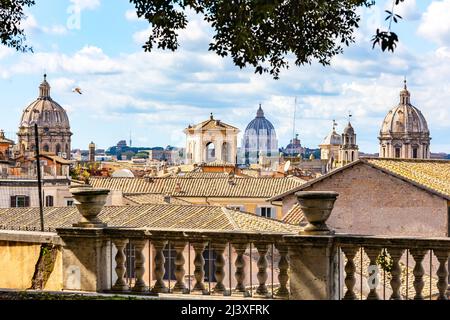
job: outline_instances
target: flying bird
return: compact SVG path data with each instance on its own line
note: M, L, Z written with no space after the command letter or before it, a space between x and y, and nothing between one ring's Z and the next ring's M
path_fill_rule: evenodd
M75 94L75 92L81 95L82 93L81 88L77 87L72 90L72 92L74 92Z

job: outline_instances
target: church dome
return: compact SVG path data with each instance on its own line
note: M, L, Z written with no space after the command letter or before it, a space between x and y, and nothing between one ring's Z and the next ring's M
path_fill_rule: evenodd
M278 143L275 129L271 122L265 118L263 109L260 104L256 117L248 124L244 133L243 142L245 153L245 164L258 163L261 157L272 157L276 155L278 151Z
M27 107L24 110L21 118L20 127L30 127L37 123L39 127L48 128L57 128L70 129L69 119L65 110L55 101L50 97L50 86L46 79L46 75L44 75L44 79L39 88L39 97Z
M325 137L322 143L322 145L341 145L341 137L340 135L336 133L335 129L333 127L333 131Z
M249 131L254 130L252 131L257 133L256 134L262 133L269 134L267 135L274 134L275 136L275 129L271 122L265 118L261 105L260 104L257 114L256 118L251 121L247 126L245 131L246 135Z
M426 119L418 108L414 107L410 102L410 94L406 86L406 81L404 88L400 93L400 103L389 111L384 120L380 132L380 136L395 134L411 135L420 134L430 135Z

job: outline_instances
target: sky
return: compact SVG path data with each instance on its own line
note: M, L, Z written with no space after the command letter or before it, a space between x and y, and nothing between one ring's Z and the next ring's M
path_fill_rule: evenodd
M188 27L180 33L180 49L176 52L156 50L147 54L142 48L149 35L149 23L137 18L133 7L127 0L115 1L95 0L39 0L37 5L27 10L27 20L23 23L27 36L27 43L33 47L34 53L19 53L0 45L0 126L9 138L15 138L22 111L37 98L39 85L44 73L48 74L52 98L67 110L73 134L72 148L87 149L89 142L94 141L98 148L108 148L123 139L129 140L130 131L134 146L185 146L184 128L207 119L212 111L215 118L244 130L247 125L256 115L256 110L261 102L266 116L275 126L280 146L284 146L292 139L295 99L297 103L295 127L303 146L316 148L331 130L333 119L337 120L339 133L345 128L350 111L360 150L367 153L378 152L378 134L384 117L390 109L398 104L404 77L407 78L412 104L419 108L427 119L432 138L431 152L450 152L450 0L406 0L395 9L404 19L392 27L399 36L400 42L395 53L384 53L378 49L372 50L370 39L378 27L386 27L384 9L390 9L392 1L379 0L374 8L359 10L361 17L360 27L356 32L356 41L340 55L333 58L330 66L324 67L315 62L307 66L298 67L292 64L289 70L283 70L278 81L267 75L254 74L253 68L238 69L229 58L222 58L207 50L212 37L212 28L192 12ZM79 86L83 91L83 95L73 93L72 88Z

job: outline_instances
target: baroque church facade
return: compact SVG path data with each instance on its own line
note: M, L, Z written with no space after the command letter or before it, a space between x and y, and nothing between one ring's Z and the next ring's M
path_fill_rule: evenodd
M186 164L202 164L216 162L235 164L237 163L237 137L240 131L239 129L214 118L213 114L211 112L210 119L207 120L195 125L190 125L183 131L186 135Z
M24 109L19 126L18 137L18 141L16 153L29 158L34 156L35 152L35 124L37 124L38 129L39 143L40 151L44 153L51 153L65 159L70 159L71 151L71 138L72 134L70 127L69 119L65 110L55 101L51 98L50 91L51 87L47 80L45 74L43 81L39 87L39 94L38 98Z

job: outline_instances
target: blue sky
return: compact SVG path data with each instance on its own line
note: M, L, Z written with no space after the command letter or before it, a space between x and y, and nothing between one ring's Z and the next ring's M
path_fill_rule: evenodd
M52 89L52 97L68 111L73 133L73 147L86 149L91 139L103 148L116 144L120 139L128 139L131 130L134 146L175 145L184 147L185 139L182 131L187 125L206 120L211 112L218 118L243 130L254 117L259 103L263 105L267 117L275 126L281 146L287 144L292 135L294 101L297 96L296 129L304 146L317 147L331 128L333 119L337 120L339 132L345 127L349 109L353 115L353 122L361 152L378 152L377 136L384 116L398 102L404 76L407 77L413 104L421 110L427 119L432 135L432 152L450 152L450 30L450 0L429 1L421 0L406 0L397 10L406 19L393 27L402 41L394 54L372 50L370 40L377 27L385 26L383 10L389 7L390 1L379 1L375 8L361 10L362 18L357 34L357 41L341 55L333 59L331 66L323 67L316 63L303 67L292 66L281 74L281 80L274 80L268 75L254 75L253 69L241 70L233 65L229 59L223 59L207 51L211 35L210 27L193 13L191 23L181 35L181 49L175 53L159 51L144 53L141 47L149 33L147 22L138 20L127 0L116 1L94 0L40 0L36 6L28 10L28 18L24 25L30 43L34 49L34 54L20 54L0 45L0 93L2 97L0 125L11 139L15 137L22 110L36 98L43 73L47 72ZM73 22L73 4L81 8L79 28ZM74 86L80 86L85 93L81 96L71 92Z

